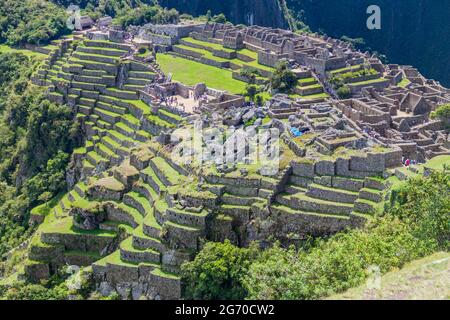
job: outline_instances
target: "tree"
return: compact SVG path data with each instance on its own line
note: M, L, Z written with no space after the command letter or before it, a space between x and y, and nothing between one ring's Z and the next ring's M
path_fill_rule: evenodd
M298 85L298 80L295 74L289 69L287 60L282 60L277 64L276 69L270 78L270 85L273 90L284 93L289 93Z
M255 98L258 93L258 89L257 86L249 84L249 85L246 86L246 91L244 95L248 97L249 97L250 101L255 101Z
M222 13L218 15L215 15L212 19L213 22L218 23L226 23L227 21L226 16Z
M431 113L431 118L434 119L439 119L443 124L446 130L450 130L450 104L446 104L439 106L435 111Z
M206 14L206 18L208 22L210 22L212 18L212 14L211 10L208 10Z
M235 247L227 239L224 243L216 243L210 242L206 244L193 261L185 263L181 266L183 282L185 284L184 293L185 298L192 299L204 299L208 300L215 299L233 299L237 300L246 298L247 292L242 286L241 281L256 251L254 248L248 249Z
M337 91L337 94L340 99L348 99L352 96L350 87L346 85L344 85L340 87L339 88Z

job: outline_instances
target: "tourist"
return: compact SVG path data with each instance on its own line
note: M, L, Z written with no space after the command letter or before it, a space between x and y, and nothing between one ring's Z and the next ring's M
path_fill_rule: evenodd
M409 160L408 158L405 162L405 166L408 168L410 166L411 162L410 158Z

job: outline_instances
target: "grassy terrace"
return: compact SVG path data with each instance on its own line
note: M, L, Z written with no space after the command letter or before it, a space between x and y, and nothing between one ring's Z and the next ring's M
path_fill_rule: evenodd
M348 84L350 85L361 85L377 83L382 82L386 80L385 78L377 78L379 79L375 79L361 82L351 83Z
M446 166L450 166L450 156L448 155L442 155L444 156L439 156L432 159L427 162L427 163L420 165L415 166L418 170L419 174L417 174L413 172L409 169L405 167L400 168L399 170L404 173L410 177L414 177L423 174L424 168L428 168L434 170L443 170L445 165Z
M258 53L254 51L247 49L242 49L237 51L238 53L249 57L255 60L259 59L258 58Z
M237 59L227 59L214 56L211 52L203 49L199 49L191 47L184 45L177 45L176 47L180 48L181 49L187 50L201 54L203 57L208 59L213 60L220 62L230 62L242 68L245 67L249 67L256 68L267 71L274 71L274 68L262 65L257 62L257 60L246 62L236 58ZM257 57L254 58L257 59Z
M398 86L404 88L410 84L412 82L409 79L405 78L400 82L399 81Z
M45 54L44 54L25 49L21 49L13 48L7 45L0 45L0 54L7 53L21 53L30 58L35 57L39 59L44 59L48 56Z
M296 99L294 98L305 99L314 99L325 98L329 98L329 95L326 93L319 93L321 94L317 94L306 96L302 96L297 94L291 95L289 96L294 99Z
M203 49L200 49L183 45L176 45L175 47L182 49L187 50L201 54L204 58L221 62L225 62L230 60L214 56L213 55L211 52Z
M341 73L342 72L351 72L357 70L361 68L361 65L354 65L356 66L347 67L343 68L330 71L331 74Z
M72 217L66 217L61 219L56 220L51 223L42 226L40 230L47 233L66 234L81 234L94 235L100 237L115 237L116 235L113 231L99 230L94 230L90 231L78 229L73 226L72 221Z
M207 47L213 50L218 50L228 52L234 52L234 50L226 48L219 44L211 43L198 40L195 39L191 37L181 39L192 44L196 45L200 45L204 47Z
M306 78L300 79L299 78L298 83L304 83L317 82L317 80L313 77L308 77L310 78Z
M186 59L165 54L157 54L157 61L161 67L162 70L167 74L172 72L173 80L181 82L191 86L201 82L205 83L209 87L228 91L232 93L239 94L243 93L246 87L246 83L232 78L232 73L231 71L210 66Z

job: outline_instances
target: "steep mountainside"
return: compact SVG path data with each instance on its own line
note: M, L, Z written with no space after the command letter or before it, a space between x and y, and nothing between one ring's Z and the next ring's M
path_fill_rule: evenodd
M228 20L236 24L253 24L274 27L287 28L288 24L284 16L281 3L285 1L277 0L229 0L225 1L221 0L160 0L159 3L164 7L176 8L182 13L186 13L194 15L200 15L205 14L209 9L214 14L224 13Z
M362 0L358 1L336 0L332 1L326 0L288 0L288 7L298 12L303 10L305 21L314 31L321 30L333 37L340 37L344 35L354 38L362 37L366 40L366 44L373 49L388 56L391 63L412 64L418 68L428 77L437 79L445 85L450 85L450 61L448 53L450 49L450 43L444 40L450 35L450 24L446 16L450 9L448 1L425 0L395 1L381 0ZM366 26L367 15L366 10L368 6L373 4L380 5L382 17L382 30L369 30Z

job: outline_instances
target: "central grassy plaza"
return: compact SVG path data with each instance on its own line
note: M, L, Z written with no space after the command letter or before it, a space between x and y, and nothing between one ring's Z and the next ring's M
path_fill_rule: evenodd
M237 94L242 94L246 88L246 83L232 78L232 73L231 71L207 65L186 59L165 54L157 54L157 61L163 71L167 74L171 73L174 80L190 85L194 85L198 83L204 83L209 87L228 91Z

